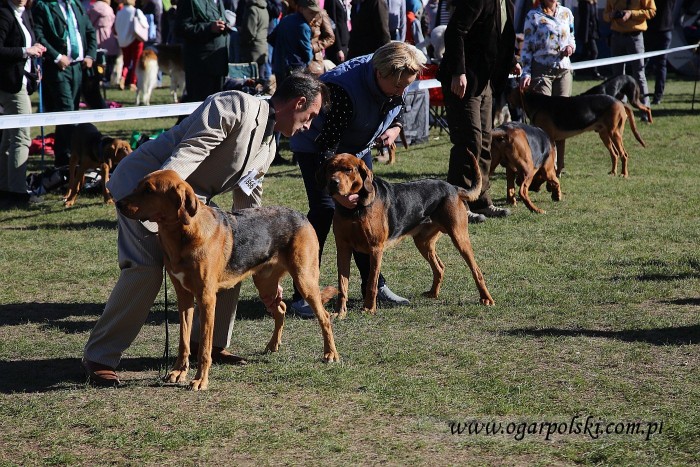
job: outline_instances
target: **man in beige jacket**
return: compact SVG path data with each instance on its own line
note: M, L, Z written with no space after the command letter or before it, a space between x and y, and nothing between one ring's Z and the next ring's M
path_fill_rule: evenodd
M119 164L108 184L114 199L119 200L132 192L142 177L156 170L173 169L192 186L198 196L207 203L217 194L233 191L233 209L260 206L262 191L260 182L251 191L248 183L245 191L238 185L247 174L265 174L273 160L276 148L273 132L278 131L288 137L308 129L312 120L327 100L327 90L323 84L309 76L295 75L282 82L269 102L238 91L227 91L211 95L191 115L156 139L145 143ZM156 233L157 225L128 219L117 211L118 228L118 257L121 273L102 314L92 331L84 350L83 366L93 386L118 386L120 382L115 371L124 351L131 345L144 323L163 282L163 259ZM218 294L215 318L213 361L221 363L245 363L242 359L225 350L229 345L241 285ZM196 328L191 335L199 335Z

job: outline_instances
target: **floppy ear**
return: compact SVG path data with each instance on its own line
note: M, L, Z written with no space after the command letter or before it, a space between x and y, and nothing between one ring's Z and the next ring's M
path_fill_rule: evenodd
M193 190L189 184L183 183L179 191L182 202L178 212L179 218L183 225L189 225L192 217L196 214L198 207L198 200Z
M364 206L370 205L373 201L375 197L375 192L373 184L373 173L361 159L358 159L358 170L363 180L363 189L367 194L366 196L362 196L360 200L360 204Z

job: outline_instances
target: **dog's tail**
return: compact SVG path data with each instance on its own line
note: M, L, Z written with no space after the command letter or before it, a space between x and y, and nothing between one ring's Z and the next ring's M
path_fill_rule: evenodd
M633 109L627 104L623 104L625 108L630 125L632 131L635 137L642 146L642 147L646 147L646 145L638 131L634 117Z
M458 191L458 195L463 202L473 202L477 200L481 193L482 184L481 173L477 160L473 153L467 149L468 156L471 160L472 172L471 177L472 185L468 190L457 186Z

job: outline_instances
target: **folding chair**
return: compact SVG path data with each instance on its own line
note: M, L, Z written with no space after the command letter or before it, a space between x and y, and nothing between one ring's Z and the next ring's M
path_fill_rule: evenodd
M441 87L429 88L429 110L431 118L430 123L430 128L439 127L441 134L443 130L449 135L449 129L446 117L446 113L444 105L442 89ZM427 64L418 78L422 80L435 79L438 71L438 64Z
M259 79L259 73L258 64L254 62L248 63L228 63L228 77L235 79L252 79L256 80Z

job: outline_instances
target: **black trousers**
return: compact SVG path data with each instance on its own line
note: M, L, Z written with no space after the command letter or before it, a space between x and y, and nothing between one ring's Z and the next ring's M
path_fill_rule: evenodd
M489 82L479 96L459 98L451 92L449 85L442 84L443 96L452 145L449 162L447 178L448 182L467 189L471 187L472 162L467 153L468 148L476 157L480 168L482 185L480 197L477 201L469 204L472 209L480 209L492 204L489 192L490 185L489 176L491 157L490 148L491 144L492 116L492 91Z
M80 62L75 62L62 71L51 70L49 73L45 73L42 85L42 97L46 112L74 111L79 109L81 87L83 74ZM54 158L54 166L58 167L70 164L70 142L74 125L68 124L66 125L57 125L55 131ZM46 66L56 66L51 64Z

